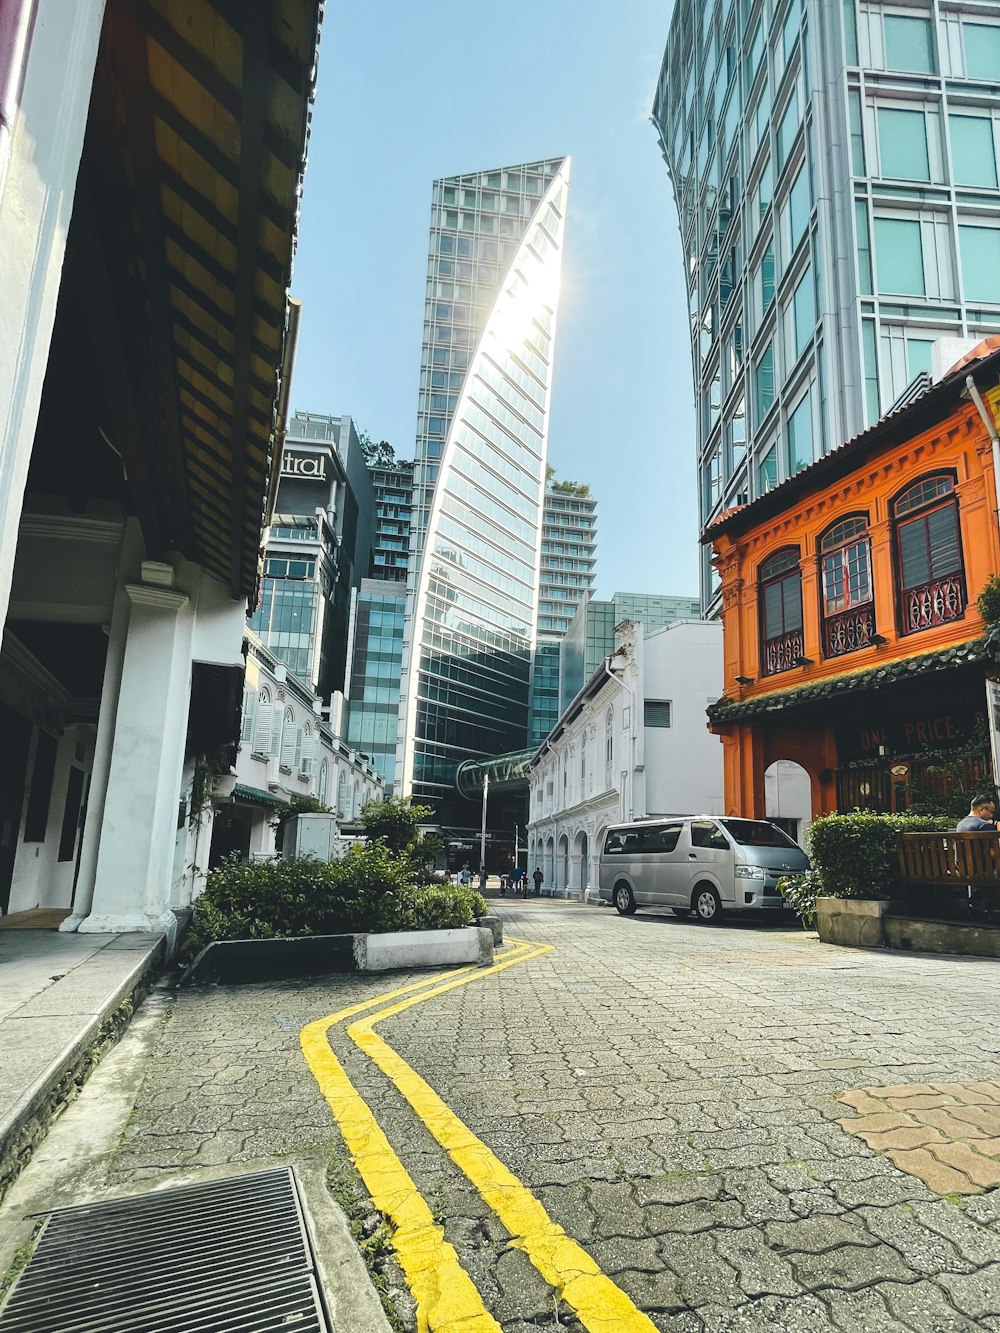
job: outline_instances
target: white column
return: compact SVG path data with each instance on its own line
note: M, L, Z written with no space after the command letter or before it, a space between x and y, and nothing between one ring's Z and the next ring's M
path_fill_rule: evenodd
M125 590L131 606L98 855L91 913L80 925L81 932L110 933L173 928L175 921L170 904L177 812L182 776L190 690L190 623L178 625L179 614L189 604L187 595L170 587L128 583Z

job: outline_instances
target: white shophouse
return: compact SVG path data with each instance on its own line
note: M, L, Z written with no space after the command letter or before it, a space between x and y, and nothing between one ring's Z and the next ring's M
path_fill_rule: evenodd
M385 784L369 758L348 746L336 732L321 701L267 649L256 635L247 631L247 655L240 739L233 783L227 783L216 803L210 865L226 853L237 852L246 859L266 858L275 854L275 818L293 797L310 797L331 808L343 824L356 821L365 803L383 798ZM334 717L344 715L340 696L334 696Z
M531 761L529 779L528 872L540 866L545 877L543 893L596 900L598 858L606 829L616 822L653 815L722 812L723 780L721 744L708 730L705 710L722 692L723 675L721 622L681 621L644 636L640 624L626 620L616 627L616 648L585 684Z
M228 769L239 739L247 605L256 599L264 534L280 466L288 377L290 275L318 42L319 0L285 0L221 9L207 0L4 0L0 5L0 661L0 914L41 911L45 924L83 932L173 931L206 863L212 816L191 820L213 774Z

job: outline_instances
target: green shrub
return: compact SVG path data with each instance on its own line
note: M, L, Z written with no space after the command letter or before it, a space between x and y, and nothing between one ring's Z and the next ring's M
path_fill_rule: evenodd
M869 812L856 810L848 814L832 814L816 818L809 827L807 839L812 866L819 879L818 893L829 896L863 898L892 897L895 888L897 875L897 835L901 833L939 831L954 828L954 821L945 816L921 815L879 815Z
M816 897L822 890L819 876L814 869L799 875L789 875L779 879L777 886L780 893L791 903L799 918L804 929L811 929L815 923Z
M282 860L245 864L236 857L225 858L209 875L204 893L196 901L183 952L188 958L212 941L363 932L464 927L487 910L485 901L479 893L461 886L423 886L412 884L410 859L377 842L354 850L341 860L328 863L312 859Z

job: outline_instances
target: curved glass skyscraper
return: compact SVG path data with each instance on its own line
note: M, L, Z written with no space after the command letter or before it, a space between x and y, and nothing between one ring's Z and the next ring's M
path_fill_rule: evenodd
M550 385L569 170L567 157L435 181L425 320L397 764L397 790L433 805L444 822L466 823L453 783L460 761L507 753L526 745L530 664L535 634Z

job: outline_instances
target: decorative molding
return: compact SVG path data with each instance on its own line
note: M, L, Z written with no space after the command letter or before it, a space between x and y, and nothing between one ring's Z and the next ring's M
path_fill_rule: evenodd
M158 610L172 611L175 616L189 603L188 595L166 588L149 586L142 584L126 583L125 590L132 604Z
M49 540L74 540L116 546L121 544L124 531L124 521L93 518L75 515L43 514L32 512L22 513L18 538L27 537Z

